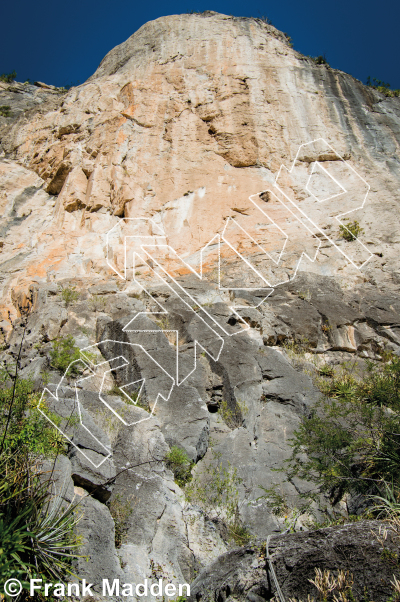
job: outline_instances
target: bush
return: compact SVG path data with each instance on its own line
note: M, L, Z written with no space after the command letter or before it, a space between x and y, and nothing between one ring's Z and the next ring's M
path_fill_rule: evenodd
M185 489L185 497L188 502L198 505L204 512L208 516L212 519L218 518L222 520L226 527L229 537L235 541L238 545L243 545L250 539L250 535L240 520L239 511L239 490L238 488L242 481L237 475L237 470L229 464L225 467L220 464L220 454L214 452L214 457L212 463L207 467L205 471L195 476Z
M123 501L121 494L117 494L109 503L108 506L112 517L114 521L115 533L115 544L116 548L120 548L123 542L129 527L128 524L128 518L133 514L133 509L129 500Z
M17 74L14 69L14 71L8 74L4 74L4 73L0 75L0 81L7 83L11 83L16 80L15 79Z
M346 240L346 241L350 242L356 239L359 235L363 233L364 231L360 226L359 222L356 220L350 223L347 219L348 223L339 226L340 236Z
M145 401L144 396L140 397L140 389L135 390L131 390L125 393L117 384L114 384L112 388L107 391L106 394L112 396L117 396L128 405L141 408L150 413L150 408L147 402Z
M235 402L235 409L233 410L228 407L228 403L224 400L222 400L219 406L218 411L222 419L226 424L229 428L234 429L238 428L243 425L244 418L248 412L248 408L245 402Z
M38 394L34 392L31 380L9 375L5 370L0 370L0 566L0 580L3 585L7 579L19 579L24 589L18 599L22 600L28 597L30 578L40 578L49 582L60 581L67 573L71 573L71 560L77 557L75 551L79 544L74 535L73 528L76 523L75 508L73 504L66 505L60 494L54 497L51 492L51 482L38 468L45 458L55 458L58 453L64 450L64 440L60 434L43 416L36 408L39 400ZM57 417L50 415L56 425Z
M172 446L170 452L166 455L165 460L167 467L173 471L175 481L181 488L191 481L192 477L191 471L194 465L194 463L188 457L185 451L177 446Z
M324 364L318 369L319 373L321 376L332 377L334 376L334 367L328 364Z
M78 300L79 296L75 289L77 287L72 287L66 286L68 287L61 287L61 295L67 307L73 303Z
M292 39L288 33L283 33L284 37L285 36L287 43L290 48L293 48L293 43Z
M65 337L54 341L52 350L50 353L51 365L64 374L69 365L77 360L81 359L80 349L75 345L75 341L71 334ZM80 368L78 364L73 364L70 369L70 374L75 374L80 372Z
M395 491L400 493L400 358L394 357L383 366L370 363L364 380L359 380L347 372L327 380L320 381L320 387L325 396L315 405L311 415L303 418L299 428L291 441L292 454L288 462L288 479L296 476L316 484L316 492L328 494L335 504L346 493L380 494L386 487L386 483L392 483Z
M7 117L9 117L11 114L11 107L7 105L4 105L0 106L0 116Z
M271 19L266 16L262 15L264 16L262 16L258 18L257 19L268 25L274 26L271 20Z
M0 370L0 431L2 435L1 451L6 450L11 453L18 450L23 450L34 455L52 456L64 450L65 440L62 436L50 423L37 408L41 395L33 391L33 380L16 378L15 383L10 384L9 376L5 370ZM47 409L42 408L55 425L59 425L59 418Z
M106 306L107 300L104 296L94 294L89 301L89 307L92 311L96 312L100 311L104 311L104 310Z
M388 97L400 97L400 89L391 90L391 86L390 83L386 83L381 80L372 77L372 82L370 76L368 76L366 84L367 86L377 90L382 93Z
M52 496L49 480L43 481L44 475L37 470L33 458L25 455L21 449L14 453L2 452L0 462L0 577L3 585L7 579L16 578L20 580L24 589L29 591L29 579L41 578L51 582L57 581L68 573L71 574L70 560L77 557L74 551L79 545L73 534L73 528L77 521L74 512L75 508L73 504L66 505L61 495ZM22 598L28 597L26 591Z
M315 64L320 65L325 65L329 66L329 64L326 58L326 57L325 53L324 55L320 55L316 57L310 57L314 62Z

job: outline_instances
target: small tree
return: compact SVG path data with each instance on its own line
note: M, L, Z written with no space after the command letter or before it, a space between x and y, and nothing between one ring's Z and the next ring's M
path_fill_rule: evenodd
M170 452L166 455L165 460L168 468L170 468L173 472L175 481L180 487L184 487L192 478L191 469L193 468L194 464L189 458L184 450L183 450L177 446L172 446Z
M51 364L52 366L61 372L65 372L70 364L75 361L81 359L80 350L75 344L75 340L70 334L65 337L54 341L52 351L50 352ZM75 363L71 368L71 372L75 373L79 372L79 368Z
M324 396L313 409L311 415L304 417L291 442L292 448L291 458L287 462L287 471L289 479L296 476L314 483L318 492L327 493L335 503L347 492L355 493L378 492L385 490L385 483L392 483L396 491L400 493L400 358L395 356L383 366L369 363L367 376L361 381L350 374L345 373L328 380L319 381Z
M15 70L7 74L4 74L4 73L0 75L0 81L7 83L11 83L16 80L15 79L17 74Z
M79 295L75 287L65 286L67 287L61 287L61 295L67 307L77 301L79 297Z

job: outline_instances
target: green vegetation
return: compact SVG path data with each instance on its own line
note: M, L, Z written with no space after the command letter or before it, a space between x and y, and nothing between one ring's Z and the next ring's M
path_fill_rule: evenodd
M282 34L285 36L287 43L290 48L293 48L293 43L292 39L289 34L285 33Z
M367 86L377 90L383 94L388 97L400 97L400 89L396 89L392 90L390 84L386 83L381 80L372 77L372 82L370 76L368 76L366 84Z
M173 471L175 482L181 487L183 487L191 481L192 477L191 471L194 465L194 463L188 457L185 451L177 446L172 446L165 458L167 467Z
M80 349L75 344L75 340L70 334L65 337L54 341L52 351L50 352L51 366L63 373L66 371L71 362L74 362L81 359ZM70 374L78 374L81 370L80 364L73 364L70 369Z
M226 526L229 537L239 545L244 545L250 538L250 534L244 526L241 521L239 513L239 490L238 488L242 481L237 475L237 469L230 466L229 461L226 467L220 463L220 454L214 453L212 462L205 468L204 472L196 474L192 480L185 486L185 497L188 502L198 505L210 518L220 518Z
M106 394L112 396L119 396L121 400L125 402L127 405L141 408L149 412L150 410L149 406L140 396L140 389L134 391L130 391L126 393L115 383L112 388L108 390Z
M299 291L298 295L300 299L308 301L311 299L311 295L309 289L306 290L308 291Z
M62 93L64 93L70 90L71 88L79 86L80 82L78 81L74 83L72 83L66 84L62 86L56 88L57 92Z
M326 58L326 57L325 53L324 55L320 55L316 57L309 56L309 58L313 60L315 64L320 65L325 65L329 66L329 64Z
M286 339L281 342L281 346L285 349L289 357L298 359L299 358L304 358L305 354L310 350L311 345L310 340L303 336L292 339Z
M112 498L108 505L110 513L113 518L115 527L115 544L116 548L120 548L125 538L129 528L128 521L133 512L133 508L129 499L124 501L120 493Z
M392 498L398 500L400 495L400 358L394 356L382 366L369 362L367 373L362 380L345 371L328 379L320 379L319 384L324 396L314 408L311 415L304 418L291 441L292 454L287 467L288 479L296 476L315 484L315 492L327 494L335 504L347 493L375 494L381 502L388 497L388 482L392 491Z
M367 591L364 591L360 598L355 596L353 589L354 581L354 575L348 571L339 570L334 573L325 568L323 571L319 568L315 568L315 574L314 579L309 579L309 582L314 585L317 591L317 598L308 595L307 602L373 602L370 598ZM400 581L393 574L393 581L389 582L392 587L392 593L391 597L387 599L387 602L399 602L400 598ZM288 602L302 602L300 599L290 598Z
M70 560L76 556L73 550L80 546L73 533L73 528L77 521L73 505L66 505L60 496L52 496L48 481L40 482L44 475L36 471L31 459L21 457L20 451L11 454L3 451L0 462L0 578L3 585L7 579L16 578L20 580L25 590L29 590L29 578L39 578L54 582L67 573L71 574Z
M244 417L248 414L248 408L245 402L240 402L236 401L235 405L235 409L233 410L228 407L228 403L224 400L222 400L219 406L218 411L221 417L226 424L229 428L234 429L242 426Z
M78 300L79 296L78 292L75 291L76 287L73 287L68 286L64 287L60 287L61 296L64 301L65 301L66 307L67 307L72 304Z
M57 495L52 495L50 478L39 469L44 459L54 459L57 454L64 451L64 439L36 408L41 396L33 391L33 382L29 379L19 379L17 370L12 376L7 370L0 369L0 579L2 587L8 579L20 579L23 589L19 599L27 599L29 590L29 578L39 578L52 583L59 581L67 574L71 574L71 560L76 557L76 549L80 544L73 532L77 519L75 506L64 502L61 492ZM47 410L52 421L58 425L58 418Z
M7 117L9 117L11 114L11 107L8 105L4 105L0 106L0 116Z
M14 69L14 71L13 72L6 74L4 74L4 73L0 75L0 81L6 83L11 83L16 80L15 79L17 74Z
M12 384L7 370L0 369L0 430L2 437L1 450L11 452L21 449L34 455L52 456L64 450L65 441L61 434L53 428L48 420L36 409L40 400L40 394L33 390L33 380L16 378ZM55 424L59 424L59 418L43 406L42 409ZM12 413L7 409L12 407Z
M155 320L157 324L162 330L166 330L171 329L171 327L170 320L168 315L163 315L159 318L158 318Z
M334 369L331 365L327 364L325 364L318 369L320 375L322 376L329 377L333 377L334 375Z
M346 219L347 223L343 225L341 224L339 227L340 234L342 238L349 242L355 240L358 236L364 232L357 220L351 222Z
M107 300L104 296L96 294L93 294L89 302L89 308L93 311L97 312L100 311L104 311L106 304Z
M274 26L273 25L272 21L268 17L263 15L263 16L256 18L259 20L268 25Z

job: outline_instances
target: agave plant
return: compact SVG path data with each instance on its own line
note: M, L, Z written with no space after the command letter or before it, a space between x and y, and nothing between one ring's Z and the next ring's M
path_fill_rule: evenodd
M384 481L382 482L383 487L381 491L381 495L371 495L370 497L374 502L374 510L379 512L378 516L400 516L400 492L393 482L390 484Z
M30 534L36 569L42 573L46 571L48 575L58 579L65 573L73 574L70 568L70 560L80 556L74 552L81 545L74 535L74 527L82 517L76 511L78 504L73 500L66 505L63 496L63 490L53 495L49 489L48 482L44 484L38 487L35 493L37 500L34 506L34 510L30 516L27 524Z
M17 600L24 600L29 589L29 579L39 576L48 580L61 580L65 574L73 574L71 567L71 559L78 558L77 549L80 544L74 535L74 527L80 519L76 511L78 504L73 501L67 503L64 498L64 487L58 492L53 492L54 484L51 479L44 479L44 473L37 469L30 458L22 458L15 453L11 454L3 453L0 457L0 579L4 582L11 578L16 578L22 583L23 589Z

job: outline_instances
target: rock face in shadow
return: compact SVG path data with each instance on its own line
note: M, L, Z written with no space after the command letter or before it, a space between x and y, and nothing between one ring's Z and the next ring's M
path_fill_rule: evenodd
M269 555L279 586L286 599L307 600L309 595L318 600L318 590L309 580L315 580L315 568L325 571L330 571L331 575L337 577L339 571L349 572L348 584L353 582L352 589L355 600L367 598L379 602L386 602L393 591L392 584L395 575L399 579L399 570L397 562L393 560L397 554L399 539L399 533L389 527L387 539L383 541L379 528L382 524L378 521L363 521L358 523L328 528L306 533L298 533L272 537L269 544ZM247 547L228 552L201 572L192 584L190 602L245 600L251 602L259 602L278 598L270 565L266 558L265 542L258 547ZM332 592L337 594L341 590L336 589Z
M367 359L378 361L385 349L399 353L399 299L394 292L379 295L371 283L355 290L342 290L332 278L299 274L297 290L293 283L279 289L260 305L257 291L237 291L234 298L210 284L195 288L190 278L180 280L200 305L203 299L218 299L203 306L227 333L218 354L213 357L215 341L206 323L199 320L199 307L186 308L169 288L149 285L147 292L130 297L110 287L98 290L102 312L90 310L87 291L81 290L81 297L66 308L59 292L51 287L34 289L30 298L20 298L20 303L32 304L23 341L21 365L23 375L36 374L36 387L42 387L39 366L50 371L48 406L65 423L74 417L66 431L70 442L64 470L79 496L89 495L82 507L86 519L82 524L86 550L93 544L89 564L79 563L80 576L90 579L102 573L103 546L113 563L113 573L126 582L141 582L145 578L190 583L199 572L216 559L205 582L195 581L194 591L200 594L213 579L226 584L226 596L235 595L257 558L257 569L248 582L255 583L247 598L272 595L272 582L265 568L265 557L254 549L229 552L235 545L217 512L186 501L184 490L175 481L166 457L173 445L184 451L195 464L191 471L202 483L216 463L236 470L239 519L248 532L260 541L272 535L270 549L284 592L291 596L296 589L307 595L308 579L313 577L314 567L357 571L364 562L367 579L377 553L376 540L362 524L280 537L285 527L283 515L276 515L264 490L275 485L291 507L300 505L299 494L308 492L310 485L297 479L288 481L282 469L291 452L290 441L302 418L309 415L320 394L312 379L318 373L313 362L338 366L344 361L358 363L356 370L363 370ZM77 331L77 316L87 324L76 340L82 349L92 344L97 353L93 378L89 372L65 379L55 388L62 377L51 364L52 339ZM23 324L16 322L1 359L11 365L19 351ZM349 499L347 510L356 513L363 507L363 500ZM156 298L160 314L145 313ZM297 526L307 529L307 516L300 517ZM100 528L98 522L115 526L117 546L113 529ZM340 560L347 549L350 565ZM304 573L303 590L296 588ZM188 376L178 384L177 373ZM215 584L216 599L223 595ZM240 314L245 320L242 327L238 327ZM311 339L309 315L315 336ZM232 573L231 561L238 564ZM237 583L229 580L237 574Z

